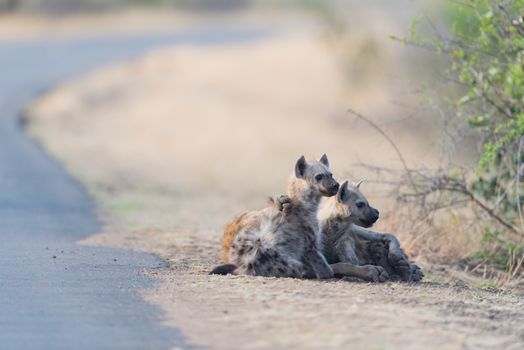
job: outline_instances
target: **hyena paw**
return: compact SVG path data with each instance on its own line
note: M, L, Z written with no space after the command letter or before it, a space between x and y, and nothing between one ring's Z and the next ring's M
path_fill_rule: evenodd
M277 207L277 209L285 214L288 214L291 210L292 206L291 199L286 195L281 195L276 198L275 203Z
M402 252L392 251L390 250L388 254L388 261L391 266L395 272L399 274L400 278L404 281L411 281L412 271L410 263L407 258Z
M363 266L366 270L364 276L362 276L366 281L375 282L384 282L388 280L389 280L389 275L385 269L383 267L374 265L365 265Z
M414 282L418 282L421 281L424 276L424 275L420 267L414 263L413 262L410 264L411 276L410 281Z

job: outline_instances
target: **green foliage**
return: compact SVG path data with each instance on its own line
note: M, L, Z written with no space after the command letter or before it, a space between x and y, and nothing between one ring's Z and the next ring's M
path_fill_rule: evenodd
M511 257L516 255L521 257L524 252L524 245L519 245L511 243L506 242L502 242L498 245L496 245L489 249L484 250L476 252L469 257L471 259L478 260L476 259L482 260L494 267L495 267L501 270L510 271L515 267L511 265L512 262Z
M497 165L506 157L511 157L511 151L516 151L516 146L524 132L524 73L523 69L524 59L524 27L521 20L523 5L521 0L505 1L480 0L471 2L471 7L459 6L452 19L452 28L456 40L451 44L449 53L452 63L452 72L467 91L458 101L457 107L464 110L469 119L469 125L474 128L478 128L485 138L484 151L478 164L484 170Z
M479 136L483 143L475 178L470 186L471 190L502 213L505 218L511 221L518 218L523 191L519 171L520 164L524 161L521 151L524 127L524 0L472 0L464 2L449 2L447 10L450 38L445 38L440 35L435 38L419 38L417 20L411 30L410 41L422 46L429 47L445 56L449 63L448 73L451 80L460 86L462 93L456 99L452 107L456 119L464 120Z
M481 289L495 289L497 286L495 282L490 280L480 280L475 283L475 287Z
M458 194L451 189L452 196L464 194L483 209L485 215L475 218L477 225L482 225L485 233L482 242L487 249L474 255L501 269L510 269L515 257L524 254L522 243L524 234L524 221L522 213L522 205L524 200L524 0L468 0L460 2L447 1L445 30L440 31L428 18L415 18L408 37L400 41L433 50L448 62L446 74L449 81L457 87L441 100L448 102L444 108L449 112L448 124L457 129L466 128L477 137L480 143L476 169L461 179L453 175L453 169L449 170L450 177L463 184ZM424 24L428 24L433 34L429 34Z

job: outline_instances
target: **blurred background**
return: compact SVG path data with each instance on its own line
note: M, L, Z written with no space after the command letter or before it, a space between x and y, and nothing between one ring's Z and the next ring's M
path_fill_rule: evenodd
M0 0L0 38L5 41L42 41L65 42L89 38L128 38L137 36L155 43L139 54L128 55L124 61L101 65L80 78L71 78L33 103L27 110L29 132L83 182L117 227L140 235L155 229L166 232L189 231L216 244L223 224L237 212L263 206L266 196L284 192L287 178L300 155L318 158L326 152L338 179L365 180L362 190L383 215L377 228L398 234L408 252L429 264L489 265L498 286L508 281L498 273L521 274L514 271L522 254L521 238L503 238L513 249L484 237L502 222L478 205L497 208L497 200L478 190L476 171L486 133L471 129L467 119L453 118L461 114L448 103L464 96L464 86L449 85L453 71L453 20L469 21L475 12L483 16L493 2L483 1L478 9L464 14L454 1L363 1L151 0ZM506 223L517 219L520 208L511 215L496 214ZM472 226L479 216L486 220L480 226ZM505 257L499 265L493 264L493 257Z

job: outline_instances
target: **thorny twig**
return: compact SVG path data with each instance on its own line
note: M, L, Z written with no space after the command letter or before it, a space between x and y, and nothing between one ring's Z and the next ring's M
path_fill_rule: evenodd
M466 179L464 175L460 178L456 176L450 176L446 170L442 169L433 170L425 169L413 169L409 168L404 156L394 141L389 136L379 125L352 109L348 109L348 112L365 121L377 131L381 135L385 138L395 151L403 167L403 172L397 182L393 181L397 188L397 200L405 202L410 202L410 198L414 200L423 212L423 216L427 217L429 213L448 207L464 203L468 201L481 208L483 212L513 233L519 233L518 229L508 222L502 217L492 208L477 196L468 188ZM452 193L459 194L465 197L464 199L457 199L442 203L440 199L438 204L432 205L428 204L428 197L434 193ZM364 164L361 165L379 173L395 173L395 170ZM408 192L401 193L400 188L407 185L411 190ZM403 178L408 178L408 184L404 183ZM390 185L392 181L387 181Z

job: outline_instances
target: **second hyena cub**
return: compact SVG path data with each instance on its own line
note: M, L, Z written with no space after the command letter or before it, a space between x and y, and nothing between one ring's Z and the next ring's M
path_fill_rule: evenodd
M330 171L327 157L324 155L320 160L307 162L303 156L296 162L294 174L290 178L287 191L287 199L290 203L276 202L273 206L257 211L245 213L238 216L226 227L225 235L230 246L225 246L227 255L226 259L231 265L222 265L216 268L211 272L220 274L229 273L263 276L307 278L333 278L333 272L320 251L320 234L317 213L322 196L330 197L338 192L339 184L334 180ZM286 210L286 204L291 204L292 210ZM278 205L283 205L282 211L277 209Z
M401 250L399 242L394 235L376 232L366 229L375 223L379 216L378 210L370 206L367 200L359 190L360 183L350 186L346 180L341 186L336 196L327 200L322 207L319 213L322 232L322 251L336 274L358 277L369 281L384 281L388 279L407 281L419 281L423 276L419 266L409 261L405 253Z

